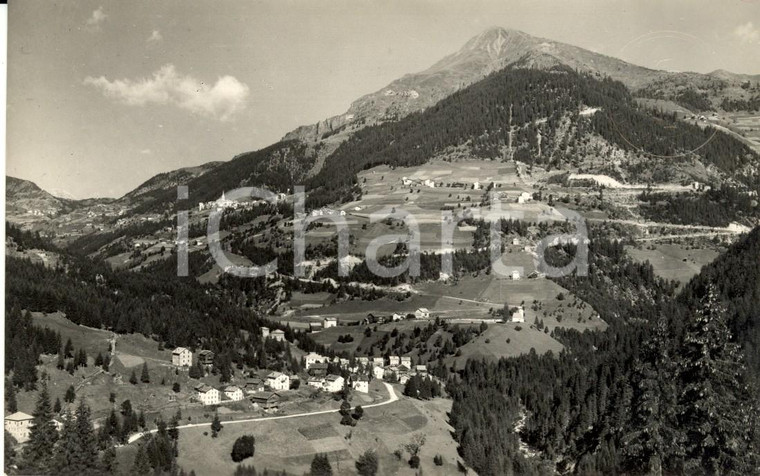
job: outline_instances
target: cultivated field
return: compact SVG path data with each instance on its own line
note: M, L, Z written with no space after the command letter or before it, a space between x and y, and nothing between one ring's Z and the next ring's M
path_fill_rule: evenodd
M640 248L632 247L626 247L627 253L634 259L641 262L648 261L653 267L656 274L665 279L678 281L680 284L684 284L697 274L703 266L713 261L719 254L718 250L710 248L688 249L682 245L670 244L658 244L651 246L644 245Z

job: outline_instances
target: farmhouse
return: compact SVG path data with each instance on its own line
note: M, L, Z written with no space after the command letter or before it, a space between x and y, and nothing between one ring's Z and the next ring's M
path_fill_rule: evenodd
M436 186L434 181L430 179L427 179L422 183L426 186L431 188L435 188L435 186Z
M512 313L511 318L511 322L524 323L525 321L525 316L524 309L521 305Z
M517 270L513 270L511 273L511 279L514 280L520 280L520 272Z
M192 353L189 349L182 347L178 347L172 351L172 365L180 367L190 367L192 364Z
M243 392L238 386L230 385L223 388L222 390L227 399L234 401L239 401L243 399Z
M412 364L411 363L411 357L409 356L402 356L401 359L401 365L404 366L405 366L407 371L410 369L411 369Z
M309 375L316 377L322 377L327 376L328 364L323 362L315 363L308 367L308 371Z
M280 400L280 395L275 392L264 392L250 397L251 402L253 403L255 407L258 407L268 411L272 411L277 410Z
M367 377L363 376L358 376L352 379L352 388L358 392L367 393L369 392L369 381Z
M419 374L427 374L427 366L425 365L416 365L415 368L415 372Z
M270 335L272 338L278 341L285 341L285 334L283 330L278 329L271 332Z
M311 368L311 366L317 363L323 363L327 361L327 357L326 357L314 352L310 352L304 356L305 367L307 370Z
M404 320L405 318L405 316L403 314L395 313L392 316L392 321L397 321Z
M518 196L517 203L522 204L527 203L532 200L532 195L527 192L523 192Z
M310 323L309 324L309 328L310 332L318 332L322 330L323 330L323 324L318 322L312 322Z
M331 374L326 377L324 385L325 390L332 393L342 391L345 382L343 377L337 375Z
M384 365L384 358L382 357L373 357L372 360L372 365L376 367L383 367Z
M336 327L338 324L337 318L329 317L328 317L323 320L323 325L325 330L332 327Z
M265 381L262 379L257 377L253 377L246 380L245 387L245 392L250 393L261 392L265 390Z
M430 311L426 308L418 308L415 312L415 318L420 319L429 319L430 317Z
M201 384L195 387L196 394L196 398L204 405L214 405L220 403L220 391L208 385L204 384Z
M324 388L325 379L322 377L312 377L308 379L307 384L309 386L320 390Z
M22 412L17 412L5 417L4 424L4 429L7 431L20 443L26 442L28 440L32 422L34 417Z
M212 351L208 350L201 350L198 354L198 360L201 365L209 367L213 365L215 355Z
M397 366L400 365L401 361L400 356L394 355L396 356L393 355L389 356L389 365L393 366Z
M290 386L290 377L280 372L271 372L267 377L267 386L274 390L288 390Z
M361 356L356 359L359 364L365 366L367 366L369 363L369 358L364 356Z
M383 379L385 373L385 369L382 367L373 367L372 372L374 378L379 379Z

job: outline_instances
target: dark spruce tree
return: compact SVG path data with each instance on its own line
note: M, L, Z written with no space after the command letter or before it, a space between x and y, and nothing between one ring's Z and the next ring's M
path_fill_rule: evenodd
M49 472L52 467L53 452L59 437L53 418L47 386L43 385L39 395L37 403L33 415L29 438L24 448L23 457L23 468L32 472L45 473Z

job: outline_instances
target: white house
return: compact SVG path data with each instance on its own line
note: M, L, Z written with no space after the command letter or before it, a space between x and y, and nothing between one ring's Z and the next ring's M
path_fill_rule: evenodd
M406 319L404 318L406 317L402 314L397 313L393 313L392 317L392 321L398 321Z
M223 388L222 390L227 399L234 401L238 401L243 400L244 397L243 392L238 386L230 385Z
M532 196L530 193L526 192L522 192L518 197L517 202L521 204L527 203L528 202L532 200Z
M513 270L511 273L511 279L514 280L520 280L520 272L517 270Z
M415 317L418 319L429 319L430 317L430 311L426 308L418 308L415 312Z
M363 366L367 366L369 363L369 358L364 356L361 356L356 359L359 364Z
M190 367L192 364L192 353L189 349L182 347L178 347L172 351L172 365L180 367Z
M402 184L405 185L411 185L412 183L412 181L406 177L402 177Z
M401 359L401 365L403 365L407 367L407 369L411 369L412 365L411 364L411 357L409 356L402 356Z
M436 186L434 181L429 179L427 179L423 182L424 184L424 185L431 188L435 188L435 186Z
M427 374L427 366L425 365L420 364L415 366L415 372L419 374Z
M525 323L525 319L524 308L521 306L511 314L511 322Z
M331 317L326 317L323 321L324 330L325 329L338 326L337 318Z
M331 374L326 377L324 385L325 390L332 393L342 391L345 382L343 377L341 376Z
M352 384L352 388L358 392L367 393L369 392L369 380L364 376L359 376L354 378Z
M304 356L305 366L307 370L316 363L327 363L328 358L319 354L314 352L310 352Z
M382 367L377 367L377 366L372 368L372 373L374 378L377 379L383 379L385 373L385 369Z
M372 360L372 365L376 367L382 367L385 365L384 358L382 357L373 357Z
M283 330L277 329L270 333L270 336L274 339L278 341L285 341L285 334Z
M401 361L400 356L394 355L396 356L393 355L389 356L389 365L393 366L397 366L400 365Z
M210 386L206 384L201 384L195 387L196 394L196 398L204 405L214 405L220 403L220 393L217 389Z
M479 190L481 189L481 185L479 181L475 181L473 184L473 189L475 190Z
M320 389L320 390L324 388L325 380L324 378L320 377L312 377L307 380L307 385L314 388Z
M519 238L514 237L512 241L512 245L517 246L521 245L520 244L520 242Z
M270 333L270 329L267 327L261 327L262 337L264 339L268 337Z
M267 385L273 390L288 390L290 387L290 377L280 372L271 372L267 377Z
M19 443L25 442L29 439L29 435L33 418L32 416L22 412L17 412L5 417L4 422L4 429L10 433Z

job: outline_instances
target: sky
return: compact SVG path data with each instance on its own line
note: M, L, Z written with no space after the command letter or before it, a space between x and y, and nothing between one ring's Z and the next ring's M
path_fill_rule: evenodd
M11 0L9 10L6 174L33 181L50 192L75 198L119 197L158 173L212 161L227 160L240 153L265 147L297 127L345 112L353 100L377 90L404 74L424 70L487 28L499 26L574 45L651 68L705 73L718 69L760 75L760 0L508 0L320 0L192 0L94 0Z

